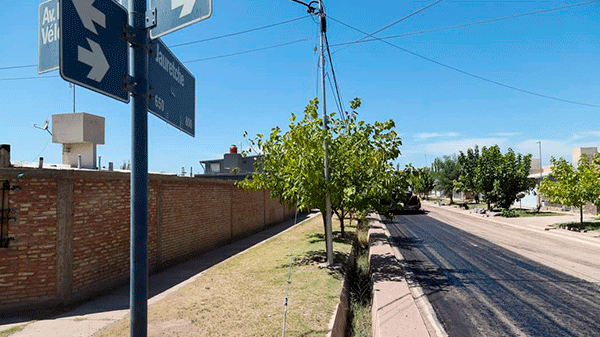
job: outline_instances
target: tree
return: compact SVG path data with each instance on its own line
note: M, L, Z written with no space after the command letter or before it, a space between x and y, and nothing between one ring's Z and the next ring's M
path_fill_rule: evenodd
M393 173L393 167L391 161L397 158L400 154L401 139L393 129L395 125L393 120L371 124L356 119L358 115L356 111L361 105L361 100L356 98L350 102L352 111L345 119L335 118L331 119L333 138L330 145L330 183L329 190L331 194L332 208L340 220L341 234L344 235L344 220L349 212L364 211L377 209L383 195L389 194L393 185L397 183L397 178Z
M480 188L478 184L477 175L477 167L478 167L480 158L478 145L476 145L473 149L469 148L466 154L460 151L457 159L460 169L459 177L457 186L459 190L473 194L476 198L477 201L478 197L477 196L480 192Z
M531 161L531 154L526 155L516 154L510 147L507 152L502 156L500 165L497 169L497 178L494 182L492 194L497 205L502 208L507 209L518 199L517 196L520 192L528 192L535 187L535 180L528 178Z
M358 121L356 111L361 105L360 99L355 99L351 102L352 114L344 121L332 113L327 116L331 126L328 132L322 130L322 121L318 116L318 99L310 101L304 112L304 117L299 122L293 113L290 119L289 130L284 132L278 127L274 127L268 137L259 133L255 139L249 139L250 143L264 154L254 165L263 168L261 172L254 172L252 176L239 183L240 187L255 189L269 189L272 196L291 205L296 205L300 208L317 208L325 215L325 193L329 191L333 210L342 222L349 211L361 211L373 208L389 190L393 178L391 161L400 155L401 140L393 129L395 125L393 121L377 122L372 125L362 121ZM330 158L329 167L330 175L329 184L325 185L324 174L324 140L328 141Z
M434 175L431 169L427 167L418 168L414 168L412 164L408 164L404 171L408 177L409 184L413 192L425 197L427 195L435 188L435 180Z
M450 203L453 204L453 194L455 189L455 185L458 180L460 173L459 165L457 159L455 155L451 156L444 156L443 159L437 158L434 161L433 165L435 173L436 183L436 187L442 191L445 194L450 196Z
M590 165L587 155L583 154L579 160L577 170L563 158L556 160L553 156L551 159L552 166L550 175L553 181L545 177L542 182L539 191L553 202L568 206L580 207L580 223L583 223L583 207L587 201L597 203L600 199L600 193L599 189L600 177L599 171L600 167L600 156L596 155Z
M494 192L494 184L499 178L499 172L498 168L500 167L502 160L502 154L498 145L494 145L489 148L485 147L482 148L477 167L475 171L475 185L486 201L488 210L491 210L491 204L498 201L496 194Z
M517 195L522 192L528 192L535 186L535 182L528 178L531 160L531 155L526 155L516 154L510 147L505 155L502 154L498 145L488 147L483 147L480 154L477 146L473 149L468 149L466 154L461 151L458 158L458 162L460 166L460 174L457 185L458 189L476 194L481 193L486 201L489 210L492 203L499 207L507 209L517 200Z

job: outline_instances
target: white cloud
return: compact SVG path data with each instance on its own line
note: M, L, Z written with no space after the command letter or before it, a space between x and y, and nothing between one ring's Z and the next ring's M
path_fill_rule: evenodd
M542 159L544 163L548 163L551 156L557 158L561 157L571 161L571 152L573 148L578 147L568 141L548 140L541 140ZM529 139L531 140L526 140L517 144L516 145L514 150L519 153L526 154L532 154L533 157L539 158L540 154L540 146L537 140Z
M497 137L514 137L520 134L517 132L497 132L495 133L491 133L490 136Z
M415 134L413 137L418 140L424 140L432 138L447 137L458 137L460 133L456 132L448 132L442 133L432 132L430 133L423 133Z
M573 134L571 137L572 140L576 140L588 138L600 138L600 131L584 131L582 132L578 132Z
M484 146L490 147L488 146L499 145L504 151L504 146L508 140L505 138L466 138L457 140L427 144L425 146L425 152L440 155L446 155L457 154L461 151L465 151L469 148L474 148L476 144L480 148Z

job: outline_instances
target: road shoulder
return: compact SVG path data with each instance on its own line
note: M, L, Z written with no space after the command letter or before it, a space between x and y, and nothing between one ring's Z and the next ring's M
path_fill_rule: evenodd
M404 259L398 249L390 245L390 234L380 217L372 225L369 231L369 237L370 249L369 258L373 283L373 302L372 306L373 332L373 337L404 336L414 337L427 336L447 336L427 298L417 284L409 285L405 272L401 266L401 261Z

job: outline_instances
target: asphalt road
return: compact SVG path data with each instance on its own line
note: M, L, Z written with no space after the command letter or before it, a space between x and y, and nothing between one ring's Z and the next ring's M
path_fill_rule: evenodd
M510 247L505 247L464 231L483 226L494 227L488 222L463 215L445 221L443 214L426 214L398 215L387 227L405 259L403 263L412 280L420 284L443 325L450 336L600 336L600 288L598 283L574 276L577 272L564 273L546 265L523 256ZM505 235L501 240L509 245L511 241L527 240L527 231L520 234L518 229L495 226L494 235ZM544 235L537 235L543 237L533 244L543 246ZM580 243L582 254L591 247ZM523 251L531 251L536 249L523 244ZM577 254L577 249L570 247L569 254ZM543 256L553 256L548 251ZM592 271L595 266L586 266ZM548 236L550 240L561 240Z

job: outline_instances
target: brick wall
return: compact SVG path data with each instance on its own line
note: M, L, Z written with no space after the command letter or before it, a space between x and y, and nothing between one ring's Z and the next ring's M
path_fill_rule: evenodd
M130 186L129 174L117 172L74 171L70 170L0 169L0 182L8 179L12 185L19 185L21 190L10 191L11 216L17 216L17 221L10 221L9 236L15 238L7 248L0 248L0 313L21 308L66 304L86 299L106 289L126 283L129 275L129 262ZM149 270L153 271L168 266L173 262L210 249L293 216L294 211L271 199L267 191L247 191L236 188L231 181L195 178L188 178L150 174L148 211L149 251ZM24 173L25 177L17 182L18 173Z
M21 191L9 191L9 206L12 211L9 216L16 216L17 220L9 222L9 235L18 239L11 241L8 248L0 248L0 304L9 306L18 305L22 302L35 302L45 303L54 299L56 282L56 221L57 217L56 206L57 195L56 190L56 182L50 179L38 178L34 178L26 180L18 181L14 179L9 179L11 186L21 186ZM1 178L0 182L6 180Z
M108 284L126 275L129 269L129 201L129 180L92 180L81 177L73 182L73 199L72 203L73 221L72 254L73 266L72 293L77 294L85 293L98 284ZM90 275L94 275L93 279Z

